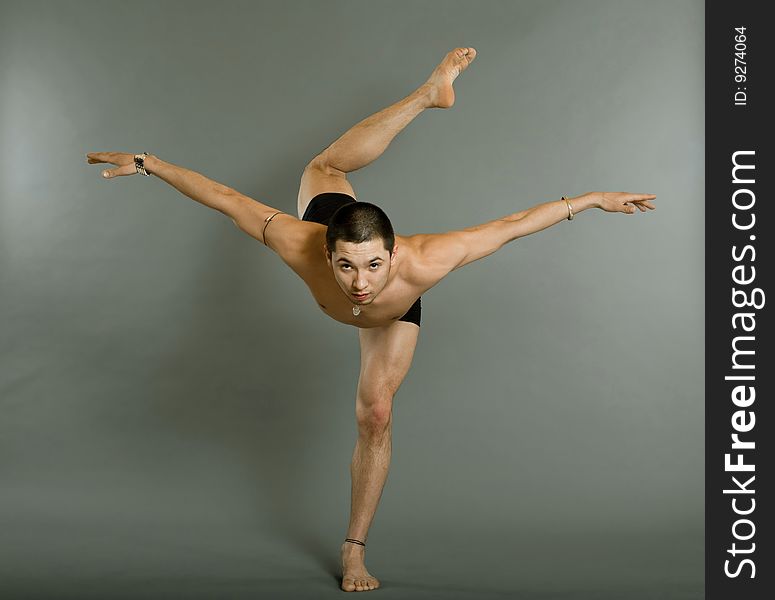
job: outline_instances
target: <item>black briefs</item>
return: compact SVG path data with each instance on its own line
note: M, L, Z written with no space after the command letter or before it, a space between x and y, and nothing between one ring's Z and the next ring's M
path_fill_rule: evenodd
M321 193L314 197L310 202L302 218L303 221L310 221L328 225L331 217L336 210L340 207L351 202L356 202L354 198L347 194L335 192Z
M349 195L344 193L332 192L327 192L315 196L310 202L302 218L303 221L310 221L328 225L331 217L336 210L341 206L350 202L357 201ZM420 327L421 315L421 297L419 297L406 313L398 320L414 323Z

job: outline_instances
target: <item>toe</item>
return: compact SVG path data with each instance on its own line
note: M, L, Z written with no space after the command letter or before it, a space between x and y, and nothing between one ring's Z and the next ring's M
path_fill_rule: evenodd
M454 60L454 66L460 71L465 70L472 62L476 54L475 50L472 48L458 48L453 52Z
M350 578L344 580L341 587L345 591L355 591L356 587L353 580Z

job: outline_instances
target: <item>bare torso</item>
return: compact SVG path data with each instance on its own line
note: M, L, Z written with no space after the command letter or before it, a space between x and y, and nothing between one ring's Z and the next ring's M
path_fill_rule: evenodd
M323 247L325 242L326 226L315 223L308 223L307 233L300 242L303 249L300 254L303 258L289 265L305 282L321 310L334 320L361 328L370 328L383 326L399 320L426 289L411 281L410 270L417 253L414 240L410 237L395 235L395 239L398 249L387 284L371 303L362 306L359 315L355 316L352 309L354 305L339 286L327 261Z

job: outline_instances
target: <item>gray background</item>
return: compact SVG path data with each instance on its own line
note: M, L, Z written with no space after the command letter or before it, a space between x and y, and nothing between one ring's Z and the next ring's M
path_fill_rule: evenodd
M353 124L413 91L451 47L474 46L479 57L456 82L457 104L450 111L426 111L398 136L380 160L350 176L359 198L385 207L399 233L440 232L484 222L566 195L602 190L656 193L658 210L631 216L590 210L462 269L423 296L423 324L413 366L394 401L393 462L384 495L368 538L367 566L382 582L379 598L701 598L703 586L703 388L704 4L699 1L529 1L525 2L1 2L0 7L0 308L0 595L4 598L338 598L338 550L347 525L358 355L357 329L327 319L297 277L273 253L235 228L229 219L190 200L157 178L127 177L105 182L83 156L88 151L152 152L287 212L294 212L299 179L305 163Z

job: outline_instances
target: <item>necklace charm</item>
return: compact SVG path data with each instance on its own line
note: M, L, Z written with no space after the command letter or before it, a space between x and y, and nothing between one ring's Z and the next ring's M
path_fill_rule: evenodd
M354 316L358 316L360 314L361 310L359 306L353 306L352 312Z

